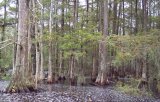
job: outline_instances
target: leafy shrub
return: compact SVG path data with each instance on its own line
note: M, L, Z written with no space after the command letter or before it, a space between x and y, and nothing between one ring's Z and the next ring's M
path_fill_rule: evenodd
M11 76L7 75L3 76L2 75L2 80L10 80Z
M117 86L117 89L120 91L130 95L139 96L140 94L140 90L137 88L133 87L130 85L125 84L124 86Z
M128 84L118 81L120 82L117 82L116 87L116 89L126 94L136 96L145 96L149 97L152 96L150 92L144 92L139 89L138 88L137 86L139 82L139 80L131 78L130 81L130 83Z

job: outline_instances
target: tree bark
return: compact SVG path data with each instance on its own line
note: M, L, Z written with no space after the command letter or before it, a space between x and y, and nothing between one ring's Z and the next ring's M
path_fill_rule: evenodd
M100 67L98 74L98 78L97 76L96 83L97 83L101 85L109 84L108 83L106 76L106 70L107 72L106 67L107 69L106 62L106 42L105 40L107 39L105 39L108 34L108 14L107 16L108 12L108 0L103 0L103 5L104 3L103 8L104 13L103 16L103 37L101 41L99 43L99 52L100 60L99 64L100 62L99 66L100 64L99 69Z
M14 42L13 47L13 69L12 73L13 75L15 71L15 67L16 53L16 46L17 46ZM18 0L16 0L16 11L15 18L17 22L18 16L18 9L17 11L18 7ZM16 36L17 31L14 35L14 41L18 42L17 41L17 34ZM18 29L18 24L16 24L16 28L15 26L16 32Z
M44 80L44 67L43 69L44 64L44 60L43 47L43 42L41 38L40 47L40 60L41 58L40 63L40 79L41 81ZM43 23L44 15L44 9L45 8L41 7L41 23L40 21L41 25L40 23L41 26L40 35L43 36L44 22ZM43 7L43 4L42 5Z
M125 35L125 0L123 0L123 35Z
M29 37L28 33L28 29L29 21L28 23L29 13L29 1L27 0L19 0L19 11L18 28L18 37L17 46L16 55L15 68L15 72L12 76L12 78L8 87L6 90L8 92L16 92L33 91L34 89L34 84L32 74L32 68L28 66L30 58L27 57L30 55L28 45L30 45L30 42L28 42Z
M138 1L140 0L135 0L135 12L136 20L135 29L135 33L138 33Z
M117 5L118 3L117 2L119 1L115 0L114 0L114 4L113 11L114 9L113 14L114 12L113 16L114 16L113 22L113 26L112 31L113 29L113 34L117 34Z
M92 68L93 66L92 71L92 81L95 82L96 80L96 79L98 72L97 59L98 56L96 56L97 52L96 54L97 50L96 51L97 47L96 46L94 50L95 52L94 51L93 56L92 61L93 59L92 64Z
M53 83L53 77L52 73L53 75L52 68L52 56L51 58L52 54L52 42L50 38L49 44L49 48L48 49L49 53L48 66L48 77L47 82L49 83ZM50 9L50 13L49 26L49 32L51 36L52 33L52 14L53 4L53 0L51 0Z
M121 32L121 31L120 27L121 29L120 22L120 18L122 10L121 7L122 9L122 3L120 1L119 7L119 11L117 21L118 19L117 24L117 29L116 33L118 36L120 31ZM122 33L120 33L120 34L121 34Z

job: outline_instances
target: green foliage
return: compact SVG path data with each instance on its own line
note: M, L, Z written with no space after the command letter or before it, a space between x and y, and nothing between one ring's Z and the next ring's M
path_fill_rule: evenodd
M113 65L118 66L119 66L123 63L127 63L127 62L137 58L142 58L146 57L146 53L147 54L151 57L155 57L158 55L159 56L158 51L160 43L160 35L158 35L160 31L158 30L151 30L147 35L143 35L131 36L127 35L123 36L113 35L109 36L106 40L107 40L107 44L106 45L116 50L116 52L114 60L112 61ZM158 65L156 66L159 66L159 64L157 63ZM110 54L112 52L111 50ZM155 59L160 59L158 58L157 58ZM151 59L154 60L153 58Z
M50 35L48 31L47 33L42 36L39 36L37 39L38 42L42 42L40 41L45 42L51 42L49 41L53 42L58 41L58 39L61 37L55 32L51 34Z
M64 51L65 52L65 56L66 58L70 56L71 54L75 56L76 57L80 57L84 55L85 55L86 51L85 53L85 49L86 49L90 46L88 45L93 45L98 42L99 36L101 34L97 33L91 33L88 31L86 30L88 29L83 29L85 30L77 30L73 32L66 34L63 35L65 36L61 36L60 39L60 49Z
M11 67L12 65L12 58L13 54L12 53L12 49L8 48L7 48L5 52L3 52L3 55L1 55L3 59L0 59L0 64L1 68L6 69ZM12 48L11 45L10 47ZM4 50L3 49L3 51L4 51Z
M141 95L140 94L140 90L137 88L131 86L127 84L126 83L123 87L121 84L121 82L118 82L116 88L120 91L127 94L137 96Z
M139 80L131 78L129 81L129 83L125 83L120 81L118 81L116 85L116 89L126 94L136 96L152 96L150 92L145 92L145 93L139 89L138 90L137 86L139 82Z
M9 75L4 75L6 76L2 76L2 80L10 80L11 78L11 76Z

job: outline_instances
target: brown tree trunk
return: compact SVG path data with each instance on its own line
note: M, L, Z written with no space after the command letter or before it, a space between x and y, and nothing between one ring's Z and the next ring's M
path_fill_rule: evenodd
M105 39L108 34L108 14L107 16L108 12L108 0L103 0L103 13L104 11L103 18L103 37L101 41L99 43L99 57L100 55L99 59L100 57L99 61L100 65L99 63L99 69L100 67L98 74L98 78L97 76L96 83L97 83L101 85L109 84L108 83L108 79L106 77L107 72L106 74L107 69L105 68L107 68L106 61L106 54L107 56L106 51L107 53L106 48L106 42L105 40L107 39Z
M117 29L116 33L118 36L120 31L121 32L120 25L120 19L122 8L121 10L122 6L122 3L120 3L119 6L119 11L117 21L118 19L117 24ZM121 34L121 33L120 33L120 34Z
M74 66L74 55L71 55L70 60L70 75L69 82L70 80L70 85L75 85L75 79L74 81L75 78L74 73L73 73L75 69Z
M143 15L144 19L143 17L144 21L143 23L145 24L143 24L144 28L143 29L145 34L146 34L147 28L147 9L146 8L147 4L147 0L142 0L143 10ZM142 61L143 63L142 76L142 80L148 81L147 80L147 76L146 73L147 75L147 71L146 58L147 54L146 53L148 52L144 52L144 57ZM145 45L144 48L145 50Z
M112 31L113 29L113 34L117 34L117 5L118 3L117 2L119 1L115 0L114 0L114 4L113 11L114 9L113 14L114 12L113 16L114 16L113 22L113 26Z
M123 28L122 26L123 30L123 35L125 35L125 0L123 0Z
M135 33L138 33L138 1L140 0L136 0L135 3L135 10L136 20L135 29Z
M92 71L92 78L91 78L94 83L96 80L96 79L98 72L97 59L98 55L97 57L96 54L97 50L96 49L98 48L95 47L92 60L93 60L92 63L92 68L93 66Z
M89 10L89 0L86 0L87 11L87 15L86 20L87 18L86 23L88 24L89 19L88 18L89 14L88 16Z
M15 72L12 76L12 78L8 87L6 91L9 92L16 92L33 91L34 89L34 84L32 74L32 68L28 66L31 66L27 64L29 64L30 57L29 59L28 56L30 55L28 45L32 44L29 42L28 41L29 37L28 32L28 25L29 25L27 21L29 20L29 1L23 0L19 0L19 17L18 22L18 37L17 46L16 55L15 68Z

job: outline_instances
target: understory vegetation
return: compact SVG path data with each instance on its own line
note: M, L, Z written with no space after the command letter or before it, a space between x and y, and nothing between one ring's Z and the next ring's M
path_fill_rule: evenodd
M160 90L160 15L159 9L160 2L157 0L85 0L84 2L77 0L4 0L0 2L0 9L4 13L0 14L0 79L6 80L10 80L10 84L7 88L6 92L25 92L38 90L38 84L44 83L51 84L57 83L73 85L86 85L103 86L112 85L119 90L125 93L136 96L141 95L154 96L158 97Z
M128 35L123 36L115 35L108 36L105 40L106 40L106 45L108 54L107 58L108 62L108 77L112 77L113 79L117 77L124 78L124 79L117 81L116 86L117 89L128 94L139 96L137 95L143 95L142 92L150 96L151 94L151 88L149 91L150 93L148 93L141 91L138 87L141 77L140 75L141 71L142 63L140 60L147 56L147 58L148 78L150 82L149 87L151 87L153 83L151 80L156 78L157 80L157 88L160 92L160 41L160 37L159 35L160 31L156 29L155 29L148 31L146 36L143 33L132 36ZM59 50L62 50L64 55L63 54L63 59L65 63L69 60L70 56L72 55L75 57L76 63L75 67L80 68L81 59L83 58L84 69L82 69L86 72L80 73L76 70L75 76L79 77L78 78L78 82L82 83L86 83L85 78L85 77L89 77L87 73L91 73L92 69L92 61L90 60L94 52L92 53L87 53L94 50L98 47L98 43L101 38L101 37L100 33L89 33L92 31L84 30L78 30L73 33L69 33L63 36L61 36L58 34L54 34L51 36L46 34L46 35L40 37L35 40L35 43L39 42L43 42L47 44L48 41L57 42L59 46ZM1 79L8 80L9 80L11 75L7 71L9 67L5 67L4 67L6 72L3 72L2 77ZM67 73L68 68L69 68L67 64L66 64L65 65L63 70L62 72L64 76L65 74L63 73ZM6 60L10 63L6 64L6 66L12 65L11 64L11 58L6 56ZM59 73L59 70L55 67L54 70L55 75ZM45 54L47 54L47 48L48 47L44 48ZM47 63L44 65L46 69L47 67ZM12 49L8 47L7 47L6 49ZM145 56L143 52L147 53ZM49 56L45 56L46 59ZM4 74L4 73L8 73L9 74ZM117 74L116 76L116 72L117 70ZM55 44L54 47L56 46Z

